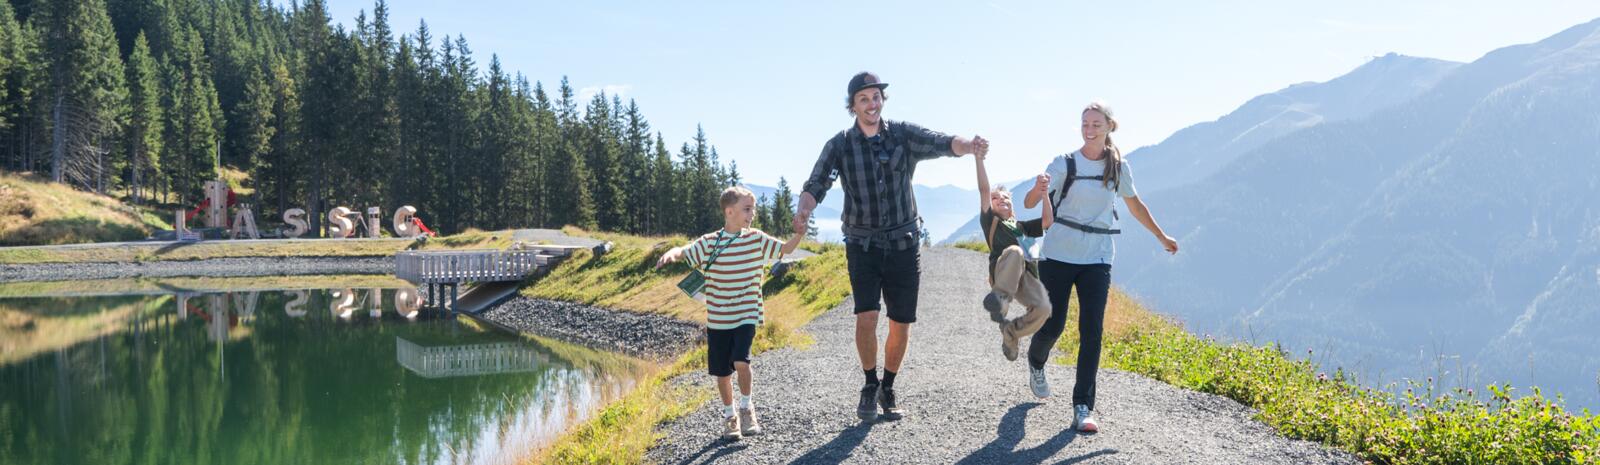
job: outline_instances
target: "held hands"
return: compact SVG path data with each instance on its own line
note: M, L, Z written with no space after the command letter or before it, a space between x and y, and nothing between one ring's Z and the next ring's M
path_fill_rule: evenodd
M1034 189L1033 190L1043 194L1047 193L1051 178L1049 174L1041 174L1036 177Z
M978 135L975 135L970 142L970 147L973 153L978 159L982 159L986 158L990 142Z
M660 257L655 265L655 269L659 270L662 267L667 264L679 261L682 257L683 251L682 247L676 247L669 250Z
M797 211L792 220L792 228L796 235L804 236L808 229L809 216L811 211L804 209L799 210L801 211Z

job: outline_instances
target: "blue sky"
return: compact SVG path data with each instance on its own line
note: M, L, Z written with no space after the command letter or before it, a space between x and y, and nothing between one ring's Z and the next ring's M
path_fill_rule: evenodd
M773 186L781 175L797 185L807 175L825 139L851 123L842 106L848 77L860 70L872 70L892 85L883 115L962 135L981 134L992 141L989 171L997 181L1024 178L1040 171L1051 156L1077 148L1078 111L1091 99L1103 99L1116 110L1122 127L1113 137L1127 150L1155 143L1185 126L1219 117L1254 96L1300 82L1329 80L1387 52L1469 62L1498 47L1536 41L1600 15L1600 2L1585 0L1280 1L1022 2L708 2L686 5L675 2L559 2L390 0L391 22L397 32L410 34L424 18L435 36L465 34L482 70L497 53L506 69L554 87L563 75L585 93L601 90L637 100L652 124L675 150L701 124L724 158L736 160L747 182ZM921 164L916 183L973 187L972 162L966 158ZM372 2L331 0L333 19L347 25Z

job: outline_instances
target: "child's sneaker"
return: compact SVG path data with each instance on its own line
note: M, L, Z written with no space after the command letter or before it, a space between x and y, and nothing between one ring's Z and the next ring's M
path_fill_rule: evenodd
M743 436L751 436L760 434L761 429L755 413L753 407L749 408L742 408L738 410L738 415L741 426L741 432Z
M1001 295L996 292L992 291L984 298L983 307L988 311L991 321L998 323L1004 323L1006 312L1010 299Z
M740 420L738 415L724 417L724 430L723 428L722 438L726 440L737 440L741 439L742 435L740 424Z

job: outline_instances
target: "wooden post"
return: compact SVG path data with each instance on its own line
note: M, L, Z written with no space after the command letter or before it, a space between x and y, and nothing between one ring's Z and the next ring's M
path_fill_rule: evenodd
M206 181L204 185L205 194L209 204L205 210L206 217L205 222L207 227L214 228L227 228L227 185L219 181Z

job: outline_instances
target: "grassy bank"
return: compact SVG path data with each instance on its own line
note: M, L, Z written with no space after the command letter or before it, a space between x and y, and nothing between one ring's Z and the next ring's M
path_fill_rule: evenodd
M640 237L597 233L588 235L614 243L613 251L597 259L583 251L522 292L527 296L572 301L634 311L660 313L691 321L704 321L704 309L697 303L680 295L674 284L689 271L681 263L653 272L655 260L668 248L686 243L685 237ZM559 440L524 461L528 463L641 463L644 454L659 438L656 425L684 415L711 397L711 391L672 385L668 380L681 374L701 372L705 367L703 346L683 356L639 385L635 390L563 435ZM818 315L842 302L849 293L843 248L835 245L805 244L805 248L819 254L796 264L783 278L770 280L764 287L767 320L758 333L753 351L757 353L791 345L804 345L812 340L798 329ZM568 234L586 234L569 228Z
M483 248L507 248L511 242L511 231L480 231L470 229L459 234L435 238L425 241L397 238L371 239L278 239L256 240L214 240L195 242L159 242L112 245L86 244L67 247L16 247L0 248L0 264L133 262L194 260L216 258L261 257L386 257L407 249L437 250Z
M1539 391L1516 396L1508 386L1489 386L1485 392L1464 391L1436 392L1429 385L1410 385L1399 395L1363 387L1339 372L1322 373L1309 361L1296 359L1276 346L1261 347L1197 337L1170 321L1159 317L1117 290L1108 303L1102 366L1138 373L1184 388L1225 396L1261 411L1256 417L1287 437L1316 441L1352 452L1371 464L1600 464L1600 416L1566 413L1558 402L1544 397ZM1069 326L1059 344L1059 363L1072 364L1077 346L1076 329ZM1069 311L1077 313L1075 301Z
M0 246L36 245L138 240L144 238L154 229L170 229L170 225L157 213L145 208L129 206L111 197L77 190L63 184L48 182L35 176L0 172Z

